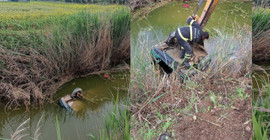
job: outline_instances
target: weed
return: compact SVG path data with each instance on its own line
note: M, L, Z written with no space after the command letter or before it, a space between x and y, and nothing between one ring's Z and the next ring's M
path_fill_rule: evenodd
M216 98L216 95L212 92L210 94L210 101L213 103L214 107L215 109L217 104Z
M130 113L128 109L120 107L119 99L118 98L119 94L118 93L115 102L114 111L111 113L109 115L106 119L105 117L105 130L100 130L99 136L98 137L91 134L87 135L91 138L95 140L100 139L112 140L119 139L129 140L130 138Z
M246 92L245 94L245 90L242 88L238 88L236 91L238 97L242 100L244 100L248 98L249 96Z
M10 139L6 138L0 138L2 140L20 140L24 138L30 134L25 133L29 128L28 124L30 119L30 118L26 120L17 127L17 128L13 133L12 135L11 133Z
M258 84L261 83L261 85L255 85L252 87L257 87L257 89L254 89L253 92L253 103L252 101L253 110L252 114L253 128L254 132L253 139L259 140L260 139L268 139L270 134L270 123L269 125L270 118L269 120L270 112L269 107L270 107L269 103L270 99L269 92L269 82L267 79L269 78L268 74L266 79L264 79L255 74L253 76L254 83Z

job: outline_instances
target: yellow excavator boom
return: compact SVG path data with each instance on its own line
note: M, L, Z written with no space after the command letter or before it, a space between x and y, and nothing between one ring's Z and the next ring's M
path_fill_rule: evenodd
M204 28L211 15L215 8L219 0L207 0L207 1L203 10L200 17L199 17L196 15L195 17L197 22L201 25L202 29Z

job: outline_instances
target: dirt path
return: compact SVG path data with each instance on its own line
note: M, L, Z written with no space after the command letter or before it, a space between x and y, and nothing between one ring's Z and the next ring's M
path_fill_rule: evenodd
M252 139L251 122L251 96L246 100L235 100L233 104L234 107L231 109L226 109L224 110L216 108L217 109L212 109L206 113L200 113L196 114L196 120L191 116L179 117L178 122L172 129L175 133L175 138L179 140L191 139L202 140L220 139L223 140L241 140L241 139L245 140ZM206 106L211 104L210 100L202 101L202 106Z

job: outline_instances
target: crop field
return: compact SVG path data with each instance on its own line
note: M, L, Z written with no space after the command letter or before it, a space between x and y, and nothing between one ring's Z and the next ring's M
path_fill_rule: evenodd
M128 12L126 6L113 5L109 5L105 6L101 5L69 4L63 3L57 3L35 2L29 3L1 3L0 8L0 35L2 39L0 45L6 47L10 47L12 44L12 47L18 46L19 47L23 46L27 46L27 44L21 44L24 42L23 39L27 41L29 36L35 36L43 30L47 32L52 30L52 25L58 24L62 24L69 25L70 30L75 29L79 25L75 22L79 22L86 16L88 16L87 22L94 26L100 23L96 20L98 16L100 21L102 17L111 16L114 14L120 14L120 11L126 10L126 11L122 13ZM18 38L21 42L14 44L13 41L17 40ZM24 38L26 35L28 38ZM32 37L36 39L38 37ZM93 20L90 18L94 18Z
M8 103L8 105L29 105L31 96L31 102L41 104L54 94L60 85L73 78L87 75L94 72L105 70L123 61L129 62L129 49L130 45L129 40L129 35L130 15L128 6L118 5L105 5L75 4L42 2L18 3L8 2L0 4L0 73L2 73L2 77L0 80L0 100Z
M28 28L33 28L33 26L29 26L33 24L35 28L36 27L42 28L43 27L38 25L42 25L50 23L48 22L50 21L54 21L52 20L57 19L66 15L73 15L86 10L91 11L91 14L103 12L112 13L117 10L125 8L123 7L125 6L113 5L104 6L98 5L92 5L74 4L56 3L36 2L33 2L29 3L1 3L0 7L0 11L1 29L22 30L24 30Z

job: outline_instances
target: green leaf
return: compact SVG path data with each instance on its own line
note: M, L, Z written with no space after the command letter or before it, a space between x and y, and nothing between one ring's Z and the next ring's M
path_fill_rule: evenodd
M59 124L58 117L56 115L56 124L57 136L58 140L61 140L61 134Z

